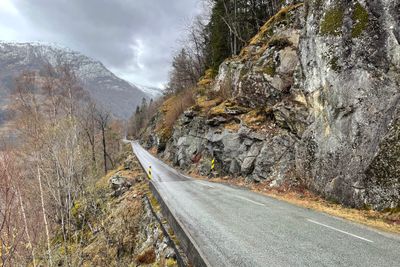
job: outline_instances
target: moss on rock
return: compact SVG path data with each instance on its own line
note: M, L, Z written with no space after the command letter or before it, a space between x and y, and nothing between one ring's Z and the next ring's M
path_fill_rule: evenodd
M275 62L271 59L264 68L263 71L267 74L272 77L276 75L276 66Z
M352 37L355 38L359 37L364 31L367 28L368 24L369 16L368 12L361 4L357 2L355 5L354 10L352 17L353 23L352 33Z
M342 31L341 30L343 24L344 12L342 7L341 6L337 6L332 8L327 11L326 12L324 17L320 25L320 33L323 35L328 35L337 36L341 35Z
M333 57L329 62L329 64L332 69L333 70L337 72L339 72L341 69L341 67L338 62L339 60L339 58L337 57Z

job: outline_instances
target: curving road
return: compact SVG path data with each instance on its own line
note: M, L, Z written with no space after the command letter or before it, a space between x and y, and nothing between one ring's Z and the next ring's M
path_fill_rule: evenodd
M151 155L136 142L132 142L133 151L146 171L152 165L152 181L163 199L181 225L191 237L207 265L216 267L229 266L365 266L400 266L400 236L381 232L318 212L299 207L249 191L221 184L196 180L182 174Z

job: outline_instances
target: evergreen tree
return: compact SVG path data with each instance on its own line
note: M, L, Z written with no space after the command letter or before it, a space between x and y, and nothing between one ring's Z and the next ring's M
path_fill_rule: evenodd
M209 24L205 30L209 32L209 36L210 44L205 46L205 50L209 50L207 62L209 66L216 71L223 60L231 56L239 54L241 49L246 46L248 42L258 31L261 26L272 16L278 11L283 1L277 0L212 0L212 6Z
M213 5L210 21L208 26L210 34L210 47L209 45L210 53L209 52L210 58L208 61L211 68L215 70L218 70L219 65L228 57L231 55L229 44L229 29L223 19L225 14L225 10L223 1L216 0L214 6Z

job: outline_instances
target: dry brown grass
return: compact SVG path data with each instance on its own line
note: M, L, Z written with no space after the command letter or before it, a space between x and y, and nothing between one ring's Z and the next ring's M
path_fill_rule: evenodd
M266 116L263 111L257 110L253 110L241 116L241 120L249 127L253 129L257 129L258 128L266 122Z
M196 105L199 110L203 113L205 114L209 112L212 108L222 103L223 102L222 98L208 99L208 98L204 96L202 97L198 97L196 100Z
M148 248L145 250L140 254L136 257L136 261L142 264L150 264L155 262L156 260L156 254L154 248Z
M212 69L208 69L205 71L205 75L198 80L200 81L196 84L200 87L207 87L211 85L214 81L214 77L215 75L213 70Z
M225 125L224 124L224 128L230 130L234 132L237 132L240 128L240 124L239 124L235 122L231 122L229 123Z
M147 151L154 156L157 156L157 148L153 146L154 147L152 147Z
M190 89L191 90L186 90L176 95L169 97L164 103L161 109L164 115L162 124L159 125L156 130L162 137L167 138L172 134L172 129L175 123L178 119L180 115L182 115L185 110L192 106L196 103L194 97L194 90Z

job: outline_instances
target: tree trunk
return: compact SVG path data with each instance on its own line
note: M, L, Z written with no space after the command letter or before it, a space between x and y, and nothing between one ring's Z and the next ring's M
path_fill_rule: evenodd
M24 223L25 233L27 237L28 243L28 245L31 251L32 259L33 266L36 267L36 261L35 252L32 243L28 228L28 225L26 217L25 209L23 203L22 196L19 189L18 187L17 192L20 204L21 211Z
M102 137L103 151L104 167L105 174L107 174L108 169L107 166L107 157L106 142L105 133L105 129L106 128L102 127Z
M37 175L39 186L41 202L41 204L43 215L43 219L44 221L46 234L48 251L49 261L49 266L53 266L52 262L51 251L50 236L49 232L49 228L47 219L45 206L44 199L44 195L42 186L42 182L40 168L38 162L37 164Z

